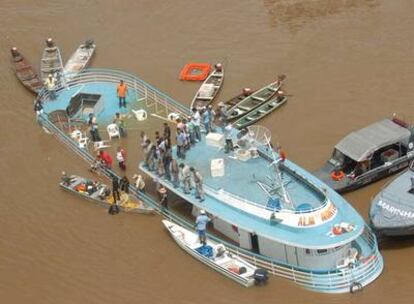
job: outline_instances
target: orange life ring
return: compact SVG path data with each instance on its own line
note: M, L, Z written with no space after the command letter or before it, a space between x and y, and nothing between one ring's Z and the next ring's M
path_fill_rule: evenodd
M210 72L211 68L211 65L207 63L189 63L184 66L180 73L180 80L201 81L205 80L208 76Z
M332 171L330 175L331 175L331 178L335 181L339 181L345 177L345 173L342 171Z
M332 229L332 233L335 235L339 235L343 233L341 232L343 232L341 227L338 225L334 225Z

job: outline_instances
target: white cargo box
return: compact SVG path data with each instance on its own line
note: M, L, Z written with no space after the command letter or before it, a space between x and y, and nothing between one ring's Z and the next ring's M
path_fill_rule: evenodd
M219 133L218 133L209 132L206 136L206 144L210 146L221 147L219 148L224 147L224 135Z
M224 159L220 158L221 159L215 159L211 160L211 176L213 177L217 177L224 176L225 172L224 167Z

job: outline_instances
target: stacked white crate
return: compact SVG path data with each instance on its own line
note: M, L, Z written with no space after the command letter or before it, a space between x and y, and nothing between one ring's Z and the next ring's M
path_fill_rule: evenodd
M211 176L214 177L219 177L224 176L225 172L224 167L224 159L220 158L218 159L212 159L211 162Z
M219 133L209 132L206 136L206 143L208 146L212 146L221 148L224 147L224 135Z

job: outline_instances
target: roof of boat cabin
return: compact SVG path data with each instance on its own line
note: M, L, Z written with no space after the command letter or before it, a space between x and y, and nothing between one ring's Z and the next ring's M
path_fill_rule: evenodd
M335 147L338 150L350 158L359 162L367 159L377 150L392 144L401 142L402 144L407 145L411 134L409 130L401 126L389 119L384 119L384 120L377 122L357 131L351 133L341 140Z

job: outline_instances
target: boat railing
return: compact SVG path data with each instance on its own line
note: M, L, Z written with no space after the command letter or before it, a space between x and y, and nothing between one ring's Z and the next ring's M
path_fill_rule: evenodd
M120 71L105 69L86 69L75 77L66 83L64 87L60 87L57 91L58 92L67 88L71 88L89 83L94 83L105 82L114 84L114 95L116 92L116 86L121 79L126 83L130 91L134 92L136 101L145 101L147 108L151 108L155 114L162 114L166 116L172 112L178 114L182 114L186 116L191 114L189 108L176 101L134 75ZM46 89L39 94L40 100L47 101L49 94Z
M364 179L370 176L376 176L377 173L383 171L385 167L390 167L390 168L406 161L409 160L409 156L407 155L405 155L403 156L389 164L385 163L382 165L378 167L368 171L354 178L354 182L357 181L361 180L359 179Z
M214 188L204 185L205 192L209 195L223 202L236 208L247 212L254 213L265 218L269 218L273 212L285 213L294 214L301 214L314 212L319 210L323 208L327 205L328 201L327 199L322 205L317 207L304 210L295 210L283 208L270 208L241 197L233 193L228 192L222 189L216 190ZM250 208L251 205L254 209Z

